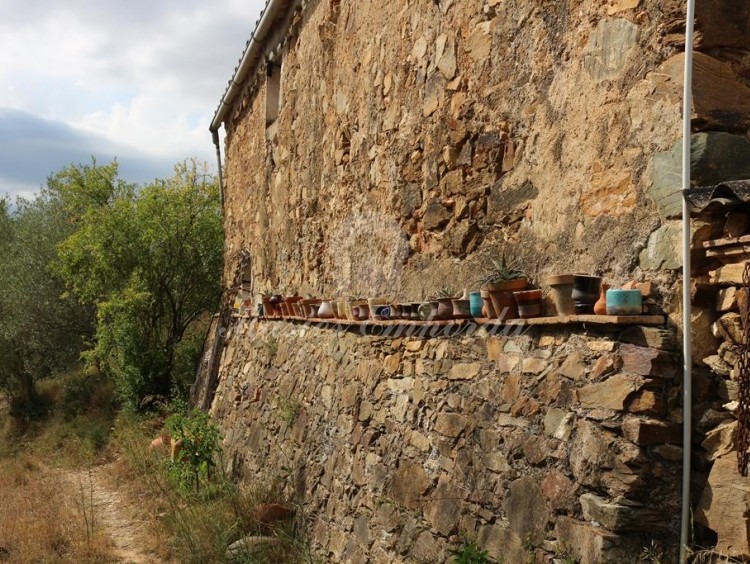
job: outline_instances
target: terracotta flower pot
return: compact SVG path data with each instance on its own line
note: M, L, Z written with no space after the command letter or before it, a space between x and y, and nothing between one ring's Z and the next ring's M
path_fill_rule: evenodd
M358 314L357 319L361 321L369 320L370 316L370 311L368 303L363 303L358 306Z
M267 316L271 316L272 306L270 302L270 296L264 296L261 298L262 310L263 310L262 315Z
M471 317L470 304L470 299L451 299L452 307L452 317L456 319L465 319Z
M437 312L437 318L443 320L449 320L453 318L453 307L451 298L439 298L437 301L438 305Z
M519 316L517 304L512 292L525 290L529 281L525 278L516 279L494 284L489 284L485 287L489 292L497 319L502 320L515 319Z
M572 274L566 274L548 277L543 283L550 288L550 296L557 316L562 316L573 315L575 312L574 302L572 296L574 277Z
M607 315L607 304L606 295L608 288L609 290L611 284L601 283L600 290L600 296L598 301L594 305L594 314L599 315Z
M491 295L489 291L485 289L480 291L480 295L482 300L482 307L483 317L493 319L497 317L497 314L495 310L492 302Z
M272 296L269 301L271 307L271 311L269 315L277 317L281 316L281 310L280 305L283 300L282 296L277 294Z
M518 306L519 318L526 319L540 316L542 307L542 294L541 290L535 289L513 293Z

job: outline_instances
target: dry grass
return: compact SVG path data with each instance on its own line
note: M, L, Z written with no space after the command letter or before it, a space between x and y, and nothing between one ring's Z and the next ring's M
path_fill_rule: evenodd
M63 473L47 469L28 455L22 455L17 460L0 460L0 501L0 561L19 563L34 562L111 562L111 547L107 535L95 527L87 527L84 511L90 513L91 507L86 505L85 496L71 487Z
M149 440L158 435L159 428L154 421L139 421L122 417L118 421L115 439L121 457L113 470L121 490L137 501L142 519L153 523L151 547L161 546L161 555L164 559L171 557L185 563L226 562L227 547L233 542L249 534L261 534L259 524L255 521L254 510L257 504L280 500L279 492L261 488L248 488L240 490L225 477L218 475L198 492L188 493L181 491L170 472L168 459L164 454L148 451ZM240 556L237 561L293 564L313 562L308 549L297 537L294 524L275 530L281 544L274 550L280 554L266 553L249 558Z

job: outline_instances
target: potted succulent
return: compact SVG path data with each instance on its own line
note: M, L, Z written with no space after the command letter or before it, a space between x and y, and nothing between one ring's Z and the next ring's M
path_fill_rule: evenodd
M437 291L436 293L430 301L437 301L437 319L445 320L449 320L453 318L453 305L452 301L456 298L456 293L453 288L446 286Z
M507 262L504 254L501 261L493 260L493 267L481 281L481 289L489 296L491 308L485 300L485 307L488 313L488 317L495 318L502 320L518 318L518 307L512 292L524 291L528 285L528 277L524 271L519 268L517 261Z

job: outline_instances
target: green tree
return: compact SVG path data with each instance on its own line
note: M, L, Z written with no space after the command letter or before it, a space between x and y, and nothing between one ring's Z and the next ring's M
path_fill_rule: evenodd
M64 281L49 267L56 256L56 246L72 232L73 227L66 219L56 194L42 189L33 199L19 199L12 211L6 198L0 201L0 275L0 388L11 400L16 415L33 416L43 411L34 385L37 380L66 369L77 362L85 340L92 336L93 308L87 308L71 296L64 295Z
M56 179L55 189L63 197L70 220L77 228L59 247L58 269L74 295L97 308L96 344L86 357L114 379L122 400L132 407L138 407L144 398L153 395L167 396L187 377L192 377L193 363L179 361L183 349L196 350L185 344L185 338L196 321L216 308L220 292L222 233L218 186L215 178L199 168L194 160L176 165L174 177L164 181L158 180L140 190L116 180L116 168L86 167L67 171ZM176 366L190 367L190 376L177 374Z

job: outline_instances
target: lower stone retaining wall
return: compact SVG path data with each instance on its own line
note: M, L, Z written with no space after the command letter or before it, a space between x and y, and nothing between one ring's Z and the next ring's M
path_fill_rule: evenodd
M345 330L285 322L234 320L225 337L212 411L222 428L231 471L247 482L282 480L288 497L304 514L312 550L327 562L444 562L465 538L472 539L494 559L507 563L548 561L572 557L584 563L639 562L644 548L665 552L662 562L675 560L679 542L680 438L680 363L671 334L662 329L642 327L513 327L513 335L490 335L483 328L473 333L446 337L447 329L434 338L394 335L395 327L376 329L392 333L373 335L360 328Z

